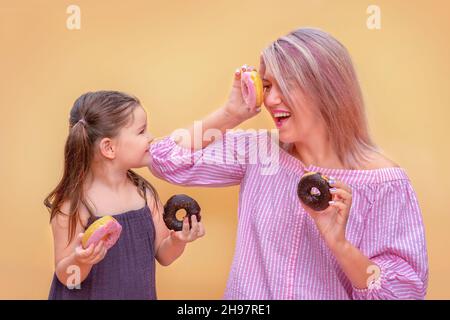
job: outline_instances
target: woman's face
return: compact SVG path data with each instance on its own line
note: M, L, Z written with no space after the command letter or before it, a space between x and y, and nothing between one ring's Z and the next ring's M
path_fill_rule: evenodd
M137 168L145 166L149 163L150 157L149 150L150 142L154 139L147 130L147 116L145 111L140 105L133 110L133 120L126 126L121 129L117 138L116 159L119 160L122 166L128 168Z
M279 132L280 141L284 143L294 143L304 141L312 134L320 123L317 116L312 111L311 103L307 103L306 96L302 93L300 89L293 87L291 94L296 104L295 106L288 105L287 101L283 96L277 83L270 71L266 70L261 63L260 72L263 80L264 92L264 105L272 117Z

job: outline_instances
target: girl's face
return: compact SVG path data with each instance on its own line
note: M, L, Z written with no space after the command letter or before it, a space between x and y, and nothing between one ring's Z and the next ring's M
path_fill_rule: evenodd
M292 96L297 103L295 107L289 106L281 91L272 75L268 71L261 67L264 90L264 104L266 108L271 115L279 132L280 141L287 143L292 143L305 141L312 132L316 131L315 128L321 124L317 117L312 111L311 104L307 103L307 100L304 94L299 89L295 89L291 92Z
M132 119L129 124L121 129L118 136L116 138L116 152L115 156L120 165L126 168L137 168L146 166L150 160L149 147L153 138L147 130L147 116L145 111L140 105L133 110Z

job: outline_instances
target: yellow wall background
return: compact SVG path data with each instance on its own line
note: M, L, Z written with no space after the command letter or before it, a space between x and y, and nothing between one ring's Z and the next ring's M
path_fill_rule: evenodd
M370 125L375 139L388 155L407 170L418 195L425 223L430 265L429 299L450 299L450 251L447 246L450 242L450 183L448 130L450 114L450 57L448 1L415 0L329 1L324 0L228 1L193 0L189 1L89 1L85 0L61 1L10 1L0 0L0 144L1 148L0 165L0 299L46 299L53 271L53 247L47 212L41 202L62 175L63 147L67 133L68 113L75 99L86 90L115 89L132 93L140 98L148 112L151 132L159 137L201 118L224 102L228 94L234 69L245 63L257 65L260 51L272 41L298 27L313 26L326 30L343 42L353 56L366 99ZM164 202L173 194L183 192L195 197L201 203L207 234L205 238L188 246L183 256L171 266L157 268L157 286L159 299L220 299L224 291L234 249L237 220L238 187L217 189L176 187L156 179L145 168L139 171L157 187ZM66 29L67 8L71 3L81 7L81 30ZM381 30L368 30L366 9L371 3L381 7ZM243 128L274 128L270 117L264 113L247 122Z

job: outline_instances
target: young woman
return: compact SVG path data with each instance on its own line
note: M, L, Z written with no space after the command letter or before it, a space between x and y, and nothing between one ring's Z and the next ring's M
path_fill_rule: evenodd
M192 152L191 142L186 139L175 140L169 136L153 144L151 148L152 161L150 167L154 174L167 181L186 186L219 186L240 184L238 226L236 248L225 295L229 299L419 299L425 298L428 278L428 265L423 223L415 192L405 171L381 153L369 135L361 91L349 54L343 45L329 34L316 29L305 28L296 30L272 43L262 52L260 69L265 89L264 104L278 128L281 147L270 139L266 139L268 149L280 151L278 167L271 175L261 174L262 164L243 160L256 149L263 136L254 139L251 133L235 133L226 131L258 113L258 109L246 107L241 94L239 69L235 75L235 80L229 100L223 107L206 117L203 122L203 130L218 129L225 135L211 144L204 140L202 149ZM333 199L324 211L316 212L302 206L296 194L297 185L303 173L317 171L331 177ZM216 161L218 152L227 155L228 161Z

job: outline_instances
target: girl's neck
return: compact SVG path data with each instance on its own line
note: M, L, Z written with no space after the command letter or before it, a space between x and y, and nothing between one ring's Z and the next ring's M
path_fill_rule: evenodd
M115 168L112 164L93 164L90 169L86 183L88 189L95 185L112 190L112 191L116 192L126 187L130 182L127 173L128 170L120 169Z

